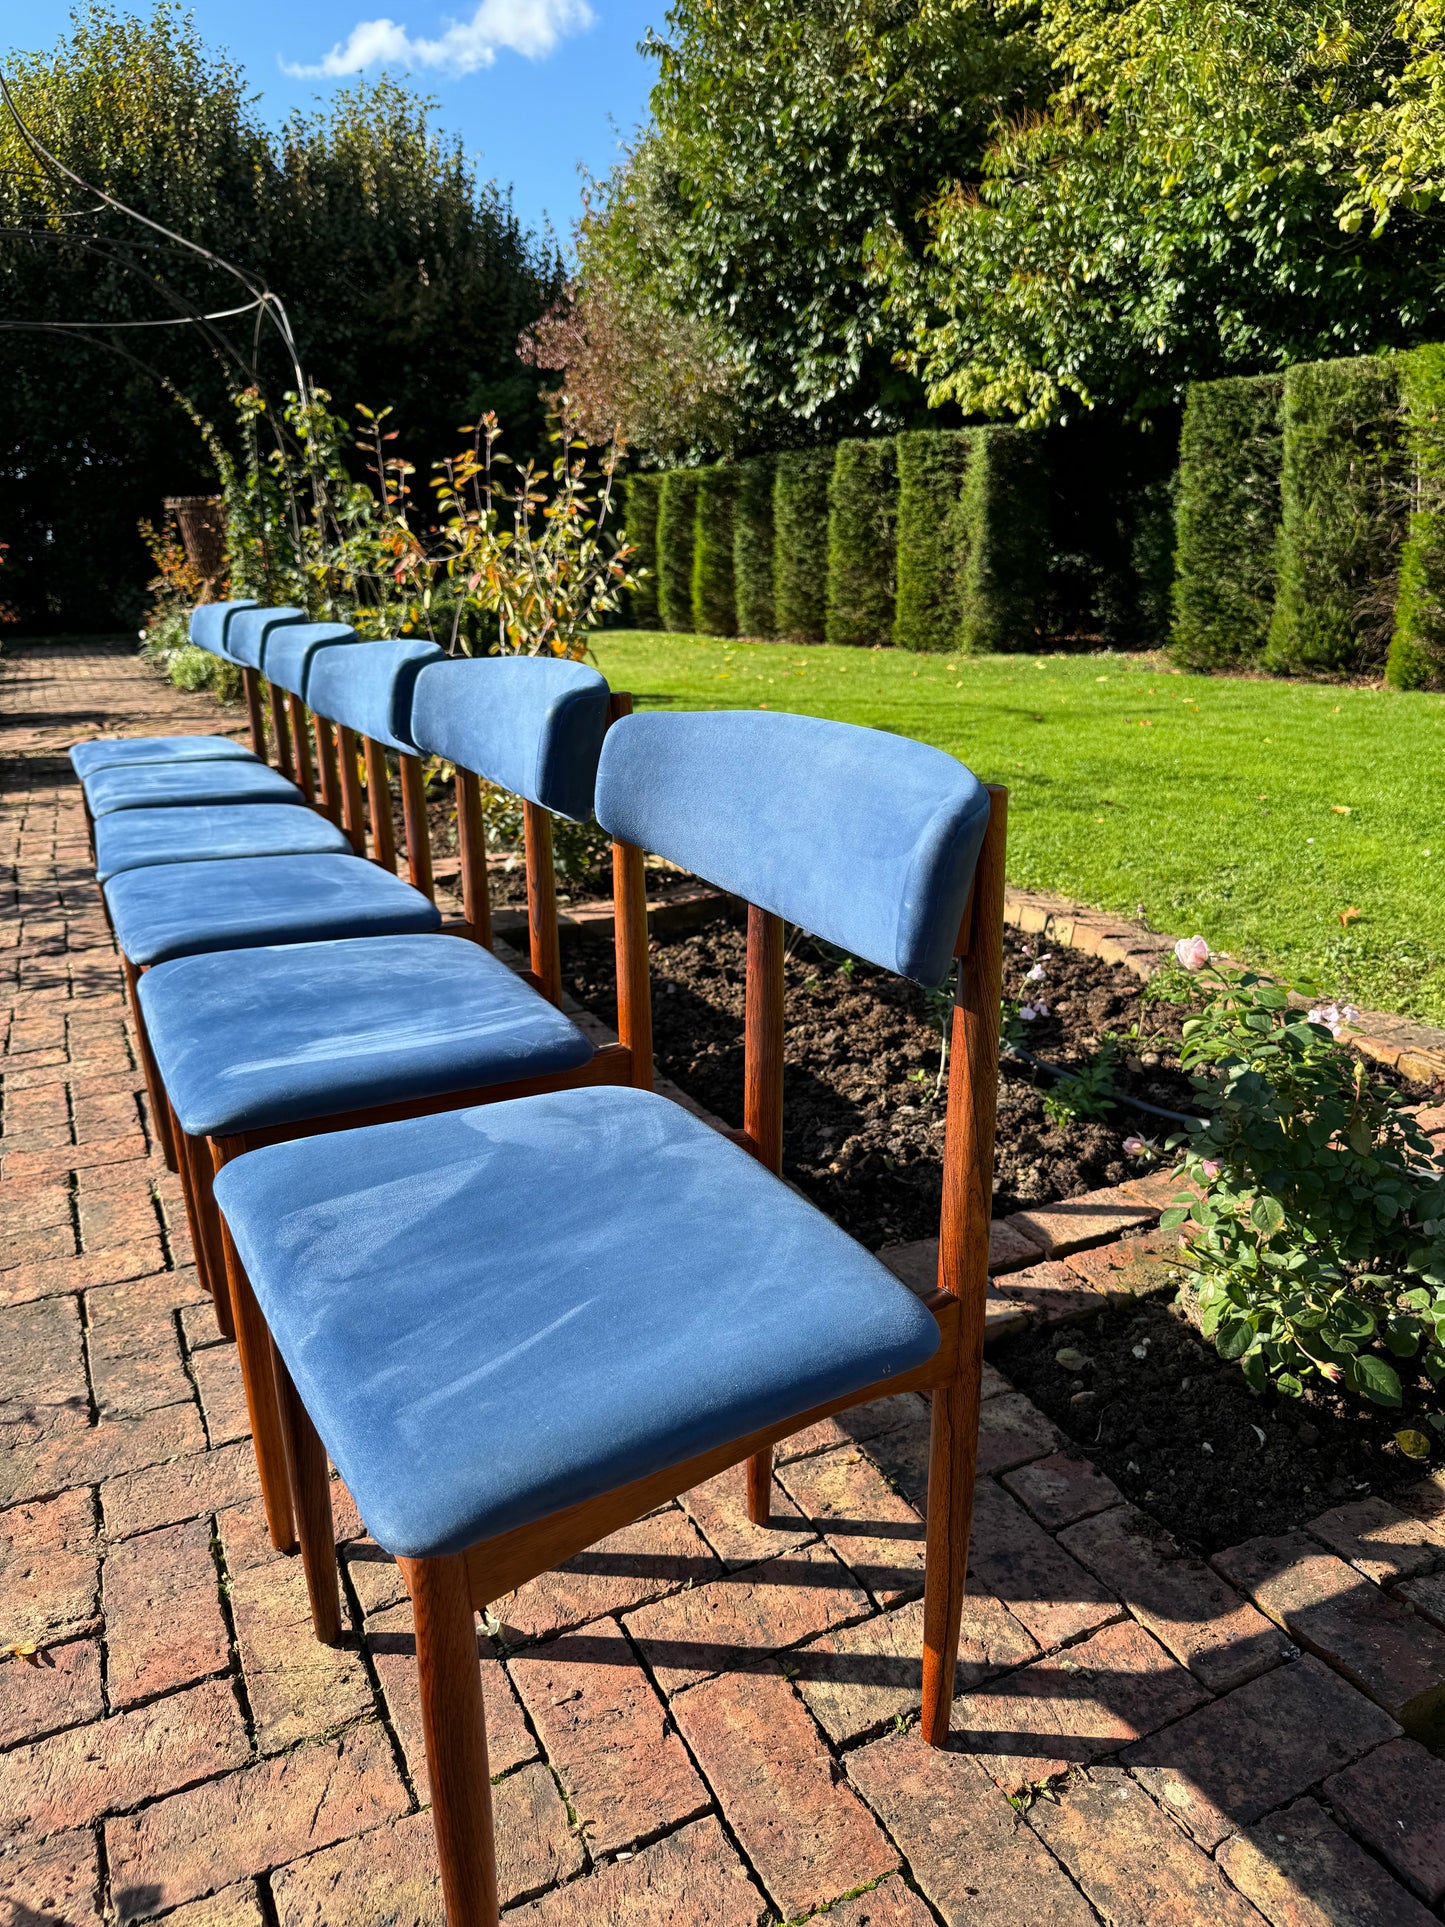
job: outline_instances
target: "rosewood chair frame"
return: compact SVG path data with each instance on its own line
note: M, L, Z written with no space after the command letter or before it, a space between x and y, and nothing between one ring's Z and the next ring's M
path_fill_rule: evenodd
M298 1492L316 1493L308 1486L298 1486L285 1442L283 1408L290 1395L284 1371L274 1372L270 1334L213 1195L214 1173L230 1160L262 1145L581 1086L626 1085L651 1089L653 1068L644 857L634 846L613 842L614 941L618 995L618 1042L597 1047L589 1061L573 1070L376 1105L224 1137L187 1137L166 1100L181 1158L181 1172L200 1275L211 1292L222 1331L236 1340L268 1530L275 1549L289 1553L298 1547ZM517 973L556 1006L562 997L551 816L544 808L523 800L530 967ZM485 835L478 775L459 766L455 773L465 921L444 925L441 934L464 935L492 949ZM333 1644L339 1625L337 1579L328 1500L323 1557L317 1554L318 1537L300 1538L315 1623L322 1638ZM412 766L414 806L405 813L413 878L431 856L419 758L405 756L402 769ZM615 691L609 699L608 724L632 710L630 695ZM381 760L370 791L376 797L386 764Z
M745 1461L749 1518L768 1523L773 1445L842 1410L903 1391L928 1392L932 1408L926 1534L921 1729L931 1747L946 1746L953 1700L975 1478L988 1266L1002 971L1007 790L990 785L991 814L956 946L937 1286L926 1302L939 1324L939 1350L928 1363L449 1556L398 1560L413 1606L421 1706L438 1858L449 1927L498 1927L499 1911L485 1724L474 1615L499 1598L680 1494ZM780 1171L783 1079L783 926L777 916L748 906L744 1129L733 1137L772 1171ZM274 1354L296 1513L318 1635L334 1643L340 1626L326 1452L278 1354ZM331 1577L323 1587L312 1582L325 1568Z

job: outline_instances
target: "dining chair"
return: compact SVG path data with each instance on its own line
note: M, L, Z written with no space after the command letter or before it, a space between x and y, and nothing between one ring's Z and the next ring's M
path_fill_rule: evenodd
M661 1096L631 1088L577 1088L270 1145L226 1162L214 1187L238 1260L271 1331L303 1553L329 1558L328 1454L375 1540L398 1558L412 1601L436 1846L450 1927L497 1927L498 1900L475 1611L731 1465L746 1461L750 1517L767 1521L773 1444L843 1408L909 1389L932 1399L922 1671L922 1736L944 1745L953 1695L975 1463L987 1270L1000 1005L1006 800L941 751L881 732L776 712L624 717L607 735L597 776L597 819L617 841L654 851L749 902L743 1128L733 1142ZM954 973L937 1289L921 1299L782 1180L784 918L882 968L929 986Z
M454 767L459 797L481 779L511 788L535 817L527 882L533 969L523 978L477 941L442 934L338 940L188 957L161 964L138 979L138 1002L196 1213L192 1231L218 1298L232 1263L212 1199L213 1170L256 1145L578 1084L652 1084L644 880L640 852L619 848L614 859L614 922L619 984L619 1042L599 1047L562 1011L550 816L589 817L598 755L614 700L598 673L571 661L496 658L441 663L421 670L412 707L411 734L420 749L444 755ZM296 1547L268 1335L242 1276L229 1295L267 1520L278 1550ZM335 1602L334 1560L329 1557L312 1584ZM467 857L484 866L474 892L486 901L485 848L479 837Z

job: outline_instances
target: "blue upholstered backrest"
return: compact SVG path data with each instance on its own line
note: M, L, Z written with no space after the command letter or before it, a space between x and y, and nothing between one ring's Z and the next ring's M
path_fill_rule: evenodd
M228 652L226 647L228 629L233 617L240 611L253 609L258 606L254 599L245 598L199 605L192 610L189 621L189 637L192 643L218 656L226 656Z
M581 821L591 814L598 756L606 729L609 688L603 677L583 664L553 658L495 657L448 660L424 670L418 679L411 723L419 747L440 755L557 814Z
M325 647L358 644L360 639L349 625L341 623L301 623L275 628L267 635L262 655L262 670L269 681L303 698L307 696L308 679L312 663L318 651Z
M315 712L393 749L412 753L417 747L411 734L413 699L419 672L428 665L445 660L441 649L431 642L415 639L323 646L312 656L305 691L306 701Z
M294 606L254 607L236 612L225 630L225 652L232 660L256 670L262 669L264 649L267 639L278 627L306 623L308 619L305 611Z
M925 984L939 984L948 971L990 810L987 790L967 768L938 749L880 731L787 713L734 711L626 716L612 727L603 748L596 791L597 819L610 833L681 864L701 877L891 971Z

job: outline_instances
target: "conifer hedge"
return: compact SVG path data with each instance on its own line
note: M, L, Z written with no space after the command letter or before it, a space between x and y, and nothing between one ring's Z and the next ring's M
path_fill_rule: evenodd
M894 620L897 499L897 463L895 441L847 439L837 444L829 487L825 632L829 644L870 646L891 641Z
M1276 553L1280 524L1282 375L1225 378L1189 387L1181 431L1176 533L1172 645L1176 658L1189 667L1213 668L1255 661L1266 645L1275 595Z
M896 594L893 636L898 647L924 651L948 650L956 646L959 615L959 560L956 549L956 520L971 449L967 431L918 430L900 434L895 441L898 488L896 532Z
M734 514L738 477L736 467L716 466L696 471L696 517L691 598L692 626L696 633L728 637L737 633L734 575Z
M1276 671L1345 670L1384 656L1393 624L1394 553L1401 517L1398 358L1363 357L1295 365L1284 376L1282 421L1281 518L1276 599L1262 666Z
M627 477L624 484L623 523L627 541L638 550L631 567L646 571L645 578L627 595L628 617L634 627L651 629L659 626L657 538L661 474L639 473Z
M733 526L735 606L737 632L744 637L768 639L774 635L774 456L761 454L738 464Z
M1387 681L1399 688L1445 687L1445 346L1431 345L1398 357L1408 475L1409 518L1401 557L1394 629L1387 666Z
M774 622L777 635L803 641L822 641L825 635L827 567L828 492L834 458L832 447L783 452L776 459L774 485Z
M679 468L666 471L662 476L657 531L659 613L663 630L685 633L692 631L693 569L699 470Z
M960 431L970 438L970 451L961 494L950 522L958 564L956 647L969 652L1024 651L1035 644L1048 558L1047 478L1038 435L1012 427L989 426Z

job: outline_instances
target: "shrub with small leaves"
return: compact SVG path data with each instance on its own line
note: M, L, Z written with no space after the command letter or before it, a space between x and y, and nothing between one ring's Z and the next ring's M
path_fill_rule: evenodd
M1201 973L1202 1009L1184 1022L1181 1063L1191 1074L1205 1119L1168 1143L1197 1191L1177 1198L1160 1225L1187 1229L1182 1262L1194 1273L1202 1330L1224 1358L1238 1360L1251 1386L1298 1396L1311 1376L1334 1382L1385 1407L1403 1403L1398 1362L1413 1361L1434 1386L1445 1384L1445 1186L1430 1143L1396 1091L1369 1070L1326 1025L1291 1007L1287 991L1250 973L1228 973L1213 965Z

